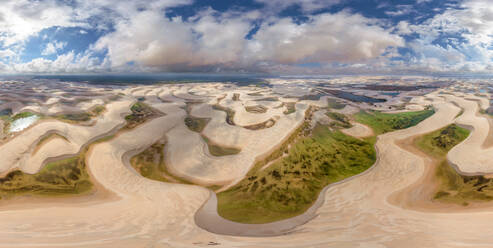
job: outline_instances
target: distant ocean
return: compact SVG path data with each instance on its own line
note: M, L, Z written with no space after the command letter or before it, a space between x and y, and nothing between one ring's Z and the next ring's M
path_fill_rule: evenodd
M43 75L33 76L32 79L51 79L69 82L86 82L92 84L115 84L119 85L136 84L176 83L188 83L211 82L230 82L241 85L260 84L267 84L264 78L270 76L252 75L245 75L241 74L237 75L198 74L143 74L141 75Z

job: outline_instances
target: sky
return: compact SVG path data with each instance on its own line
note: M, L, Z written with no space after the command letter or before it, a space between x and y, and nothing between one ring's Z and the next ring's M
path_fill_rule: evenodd
M121 0L0 0L0 74L80 74L193 72L198 73L254 73L286 75L377 74L493 74L493 0Z

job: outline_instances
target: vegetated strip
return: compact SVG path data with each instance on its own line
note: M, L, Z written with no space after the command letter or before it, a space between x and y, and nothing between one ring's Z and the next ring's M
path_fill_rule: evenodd
M257 163L244 179L230 189L217 194L219 215L226 219L243 223L268 223L293 217L302 214L315 202L323 188L328 185L360 173L371 167L376 159L374 144L376 140L375 136L362 139L358 139L344 134L334 128L318 125L311 131L309 121L305 120L305 122L295 134L277 150L264 160ZM413 126L431 115L435 112L431 109L425 112L410 114L385 114L385 118L379 115L369 114L365 118L377 128L380 133ZM280 158L264 170L259 170L263 165ZM408 119L411 115L415 119ZM288 149L289 143L293 144Z
M94 186L88 173L85 160L86 154L91 145L111 139L113 135L101 138L86 146L75 156L48 163L37 173L33 174L28 174L18 170L11 171L4 177L0 179L0 199L9 199L21 195L46 196L60 196L81 194L90 192Z
M165 162L164 151L166 143L164 139L157 142L141 152L137 154L130 159L130 164L138 173L147 178L153 180L170 183L193 184L189 181L185 179L176 176L169 172ZM215 190L221 187L217 185L208 186L208 189Z
M366 125L372 128L375 134L378 135L383 133L401 129L404 129L415 125L434 114L435 110L428 106L425 110L412 112L391 113L384 113L377 111L361 111L354 116L356 121Z
M125 127L127 129L132 129L145 122L151 119L159 117L164 115L164 114L157 110L142 102L137 102L131 106L131 109L132 113L126 116L125 119L127 123Z
M471 202L481 202L493 200L493 179L482 176L468 176L460 175L448 162L446 158L447 151L467 138L470 132L466 129L453 124L446 127L424 135L416 139L414 144L420 149L433 158L435 162L435 169L434 174L437 180L438 184L437 190L433 196L434 200L445 203L451 203L466 206Z

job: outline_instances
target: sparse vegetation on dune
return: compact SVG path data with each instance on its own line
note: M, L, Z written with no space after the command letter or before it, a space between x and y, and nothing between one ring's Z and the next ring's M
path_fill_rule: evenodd
M327 100L328 104L328 108L331 109L335 109L339 110L344 108L346 105L347 104L341 103L341 102L337 100L332 98L328 98Z
M267 128L269 128L275 125L276 122L274 118L272 118L268 120L261 123L249 125L248 126L244 126L242 127L251 130L259 130Z
M125 119L127 122L125 128L130 129L134 128L148 120L164 115L162 113L158 111L144 103L140 102L136 102L131 108L132 114L126 116Z
M169 173L166 167L164 156L164 148L166 143L163 141L159 141L140 153L134 156L129 160L133 168L143 176L150 179L158 181L175 183L190 184L190 182L180 178L176 177Z
M228 190L218 194L218 213L223 217L230 220L245 223L267 223L293 217L303 213L314 203L322 189L330 184L360 173L366 170L375 162L376 158L374 147L376 136L360 139L343 134L337 129L350 125L348 116L329 111L327 115L341 125L336 127L316 125L312 130L309 125L313 108L308 108L306 115L305 122L291 137L269 156L263 160L258 162L242 181ZM405 128L415 125L433 114L433 109L423 111L394 114L383 114L378 112L366 113L359 113L361 119L377 130L375 133L380 134L384 132ZM269 163L271 163L268 167L262 168Z
M295 113L296 111L296 102L287 102L283 103L283 106L286 106L286 110L283 113L286 115L290 115L288 114Z
M461 175L450 165L446 159L446 155L450 149L467 138L470 132L466 129L453 124L441 129L422 136L415 140L415 144L418 148L434 158L437 165L434 173L438 181L438 186L436 192L433 197L434 200L446 203L452 203L467 206L470 202L487 201L493 200L493 179L482 176L465 176Z
M292 217L300 214L307 210L317 198L319 193L326 185L360 173L369 168L375 162L375 152L373 147L374 139L361 140L345 135L338 131L331 131L325 126L317 125L313 131L312 136L301 139L294 144L289 150L285 150L287 155L274 163L264 170L253 170L240 183L228 190L218 194L218 211L221 216L234 221L246 223L265 223Z
M86 166L86 155L91 145L107 141L113 138L114 134L99 139L91 144L83 148L80 153L72 157L48 163L42 167L38 173L32 174L28 174L18 170L10 172L4 177L0 178L0 199L9 199L21 195L44 196L67 196L81 194L89 192L94 188ZM40 139L40 144L44 141ZM48 138L52 135L50 135L44 138ZM65 137L59 136L65 139Z
M355 120L372 128L376 135L396 130L408 128L416 125L427 118L434 114L435 112L433 109L429 108L421 111L410 112L392 113L384 113L376 111L361 111L354 116Z
M335 122L333 122L330 123L331 127L336 128L348 128L352 127L352 125L349 121L349 118L345 115L340 113L334 112L328 112L325 114Z
M85 151L79 155L47 164L37 173L32 175L24 173L20 170L16 170L9 173L4 177L0 179L0 195L2 199L9 198L19 195L54 196L82 194L91 190L92 186L89 175L86 169L85 158Z
M65 137L57 133L52 133L40 139L32 153L32 154L36 154L37 151L46 143L50 140L53 139L58 138L62 139L66 141L68 141L69 140Z
M210 154L214 156L225 156L238 154L242 150L234 147L232 147L222 146L215 143L208 138L204 135L202 135L204 142L206 142Z
M250 113L266 113L268 109L264 106L260 105L257 105L253 106L245 106L245 110Z
M19 113L15 115L11 118L11 121L13 121L24 118L31 117L29 116L34 116L35 114L31 112L23 112Z
M184 120L187 127L192 131L196 132L201 133L211 119L209 118L202 118L196 117L189 115Z
M193 184L187 180L174 175L169 172L166 166L164 155L164 149L166 144L167 143L163 140L157 142L140 153L134 156L130 159L130 163L133 168L140 174L144 177L153 180L170 183ZM212 190L216 190L222 187L218 185L212 185L207 187Z

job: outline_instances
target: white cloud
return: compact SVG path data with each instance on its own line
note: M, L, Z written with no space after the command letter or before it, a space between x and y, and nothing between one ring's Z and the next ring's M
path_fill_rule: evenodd
M58 27L65 27L84 26L85 24L73 19L74 9L68 6L59 4L59 1L53 0L34 1L24 0L3 0L0 6L0 16L2 16L2 21L0 21L0 42L5 46L9 46L19 42L23 42L29 37L35 35L44 29L57 26Z
M67 42L63 42L55 41L56 42L51 42L47 44L45 48L42 52L41 54L45 56L55 54L59 51L64 49L67 45Z
M456 8L450 8L421 24L415 25L403 20L390 30L388 23L346 11L336 13L314 14L316 10L341 3L346 0L254 0L265 5L264 9L244 13L234 10L221 13L206 9L185 21L179 17L170 19L163 14L167 8L191 3L193 0L102 0L94 1L72 0L3 0L0 6L0 56L2 60L1 69L17 72L57 72L61 73L112 70L173 71L201 70L205 71L228 70L235 71L246 70L286 72L307 70L312 72L345 70L352 71L393 70L449 71L453 70L490 71L493 66L493 7L489 0L465 0ZM18 62L26 40L49 28L59 28L79 26L81 35L97 29L106 33L85 52L78 54L71 52L61 54L70 44L58 41L53 41L42 46L42 55L57 55L55 60L40 58L24 63ZM290 18L280 18L273 14L297 3L309 21L300 24ZM400 16L415 11L410 5L399 5L387 15ZM321 63L321 68L303 68L295 66L302 63ZM414 52L402 56L398 54L396 47L406 47ZM406 42L399 36L415 34L420 38ZM101 60L93 56L94 52L107 52L107 56ZM248 39L246 37L255 26L260 24L258 31ZM44 34L44 42L51 41L50 37ZM400 61L389 60L390 57L400 57ZM430 0L416 0L417 5Z
M254 37L252 50L256 52L258 59L283 63L318 62L326 63L339 62L357 62L377 57L383 54L387 48L401 46L405 43L399 36L390 34L390 32L375 24L373 20L369 19L357 14L352 14L345 12L341 12L336 14L325 14L314 16L310 22L302 24L296 24L290 19L282 19L272 25L264 24Z
M309 22L299 25L289 18L277 19L272 17L269 23L264 23L250 41L244 38L253 26L249 17L255 17L256 13L248 13L241 15L226 13L221 14L211 11L204 11L187 22L179 18L170 20L164 17L158 12L149 10L140 12L131 18L118 22L113 32L101 38L93 48L97 50L107 49L109 60L114 67L121 67L130 62L134 62L141 66L153 68L157 70L172 70L207 69L211 67L224 67L232 69L245 68L260 68L263 64L278 63L288 64L295 63L316 62L325 63L362 61L380 56L389 48L403 45L402 39L379 26L376 21L359 15L343 12L336 14L325 14L313 16Z
M54 60L50 60L42 58L38 58L31 61L30 62L14 64L7 68L8 72L37 73L72 73L95 72L100 71L104 69L109 69L103 66L98 59L94 58L90 53L80 54L76 54L72 51L67 53L60 55Z
M493 66L493 52L490 48L493 44L493 6L488 0L467 0L462 3L458 9L449 9L442 13L437 15L420 25L407 25L407 29L415 32L421 36L420 38L408 44L416 54L415 58L409 60L409 65L414 67L418 66L424 70L439 71L457 71L492 72L490 68ZM399 30L406 30L403 25Z

